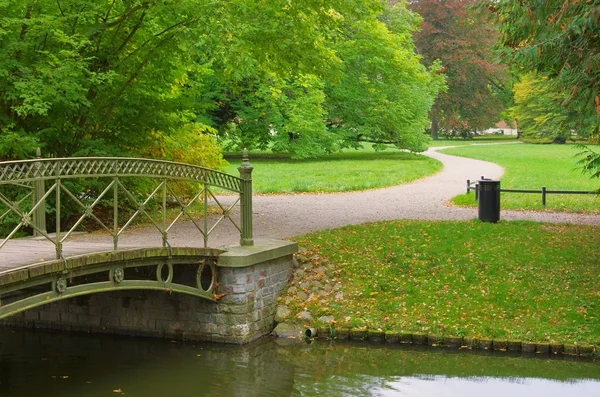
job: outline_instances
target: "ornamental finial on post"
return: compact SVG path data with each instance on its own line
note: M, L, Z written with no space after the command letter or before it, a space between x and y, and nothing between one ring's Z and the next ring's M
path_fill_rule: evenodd
M240 174L241 184L241 199L240 203L241 221L242 228L240 245L244 246L253 246L252 206L252 172L254 167L250 164L248 156L248 150L244 147L242 154L242 163L238 170Z
M242 152L242 161L241 165L238 169L241 179L246 180L251 180L251 176L253 168L254 168L251 164L249 160L248 151L245 147Z

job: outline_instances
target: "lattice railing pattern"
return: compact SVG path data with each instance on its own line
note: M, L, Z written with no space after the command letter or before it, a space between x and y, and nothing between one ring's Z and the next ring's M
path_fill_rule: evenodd
M137 217L149 221L161 235L164 247L169 247L169 233L180 218L186 218L194 224L203 237L204 247L208 247L208 238L217 225L226 220L230 221L240 233L241 245L252 245L252 168L245 150L239 177L194 165L149 159L125 158L76 158L42 159L6 162L0 162L0 187L9 185L32 190L23 197L13 201L0 190L0 206L7 209L0 213L2 218L12 214L18 223L0 242L0 249L23 228L31 228L36 235L43 236L56 245L56 258L62 258L62 244L85 219L91 220L113 237L114 249L118 248L119 238ZM71 191L63 182L74 178L86 178L105 179L109 181L102 192L93 197L82 198L83 193ZM148 178L157 179L158 183L150 193L135 192L123 183L124 178ZM62 200L69 200L72 207L77 209L78 217L72 226L66 230L61 222L61 204ZM51 194L55 199L55 206L52 210L56 215L55 235L47 234L45 222L46 201ZM113 202L113 223L108 225L93 212L101 200ZM237 193L239 197L233 205L223 206L212 191L213 186ZM198 187L193 190L191 199L179 197L172 185L182 181ZM213 225L209 225L207 211L210 198L216 203L222 214ZM191 205L197 201L203 201L204 206L203 221L194 218L190 213ZM135 212L124 221L119 221L120 207L125 200ZM167 222L167 201L176 203L180 210L173 221ZM158 219L150 213L151 202L160 202ZM240 204L240 224L231 217L233 207ZM26 209L20 204L32 197L31 206Z
M194 165L157 160L130 158L77 158L43 159L7 162L0 162L0 184L19 183L41 180L49 180L59 178L103 177L116 176L140 176L158 178L164 178L203 183L235 192L241 193L241 178L214 170Z

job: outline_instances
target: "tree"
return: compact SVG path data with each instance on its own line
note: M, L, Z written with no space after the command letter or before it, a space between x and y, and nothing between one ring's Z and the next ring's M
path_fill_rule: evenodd
M168 2L114 1L105 2L76 0L56 1L41 1L31 2L7 1L0 4L1 23L0 46L0 74L3 78L0 87L0 121L3 134L14 133L32 138L44 145L46 154L60 156L79 154L125 154L147 145L152 131L168 132L183 125L185 96L173 88L188 69L195 67L189 58L199 32L195 27L200 23L196 13L203 10L193 1L179 1L176 7Z
M443 82L443 77L436 74L436 65L429 71L419 63L411 36L419 19L402 4L389 8L383 1L372 1L370 6L357 11L355 6L332 9L327 13L335 17L327 27L321 26L324 54L331 55L322 61L332 67L327 70L296 70L283 74L273 70L257 70L239 79L233 79L217 67L211 83L211 95L206 102L214 98L218 104L210 116L212 123L228 141L237 145L267 147L291 153L295 157L307 157L357 145L361 142L387 143L419 152L425 149L425 140L421 133L427 122L426 115Z
M505 56L517 66L526 71L534 71L548 79L548 85L561 99L560 103L570 116L555 120L566 131L572 130L583 136L598 135L600 126L600 35L600 4L597 0L587 1L570 1L556 0L523 2L510 0L489 3L489 8L495 13L502 25L501 43L505 46Z
M336 0L326 2L298 1L291 5L282 0L213 2L192 0L117 1L55 0L20 1L8 0L0 3L0 129L3 138L14 135L31 138L45 146L45 153L60 156L79 154L128 154L151 144L155 133L169 134L191 121L201 121L207 104L199 100L205 94L204 79L213 72L212 62L220 61L224 67L222 72L237 80L271 69L283 74L293 69L324 73L335 64L335 55L322 45L322 31L333 18L322 12L324 6L339 4Z
M191 131L218 133L242 144L267 146L275 141L279 147L300 157L333 150L350 141L366 136L396 143L400 147L415 149L422 147L408 138L424 121L423 115L437 90L437 77L419 65L408 36L414 28L414 17L401 6L393 19L385 9L383 0L350 1L342 0L263 0L250 2L246 0L215 1L191 0L109 0L45 0L27 1L5 0L0 6L0 149L18 139L26 149L42 144L47 155L124 155L166 151L153 149L156 142L173 143L168 137ZM340 101L346 98L340 88L341 82L354 82L354 77L363 77L360 95L369 96L371 110L359 124L350 120L356 108L346 108ZM368 49L360 63L345 42L356 42L356 48ZM393 29L382 22L383 17L404 28ZM364 106L367 101L355 101L352 106ZM23 156L22 151L0 156ZM362 67L360 76L351 68Z
M600 133L600 34L600 4L597 0L581 1L569 1L557 0L524 2L512 0L502 0L487 4L502 24L501 42L505 47L505 56L523 70L534 71L548 79L548 85L553 92L557 102L563 107L563 111L558 113L559 117L553 117L547 122L553 122L566 133L575 132L580 136L598 140ZM600 156L593 149L585 148L582 153L583 169L597 178L600 174Z
M496 27L488 21L488 16L471 8L476 0L412 0L409 7L423 17L422 29L415 37L417 48L427 65L437 60L441 61L447 78L448 89L437 98L430 114L431 120L431 136L437 140L437 129L468 131L488 128L500 119L500 114L503 109L501 100L494 93L505 90L506 70L504 66L493 63L492 48L498 35Z
M444 83L443 77L437 73L440 68L438 63L434 62L429 70L422 66L416 53L412 38L420 20L417 15L407 10L403 3L386 8L381 14L358 20L347 19L342 31L347 39L335 42L334 48L343 61L344 73L339 83L329 84L326 90L326 103L329 121L329 130L342 138L342 144L347 145L363 141L380 144L392 144L398 147L418 152L426 149L427 138L421 133L428 122L427 115L434 99Z
M540 139L545 141L563 143L571 136L571 131L561 127L561 123L570 116L560 104L565 99L566 94L554 91L546 77L540 77L532 72L522 76L519 82L514 85L514 105L509 110L510 115L517 121L520 132L524 140L536 142Z

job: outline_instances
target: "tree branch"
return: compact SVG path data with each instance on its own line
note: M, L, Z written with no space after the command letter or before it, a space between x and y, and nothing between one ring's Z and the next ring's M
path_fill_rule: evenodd
M128 60L132 56L143 49L151 42L153 38L159 37L177 27L189 24L197 20L198 19L192 19L187 21L181 21L171 26L156 34L150 39L147 40L136 48L135 50L130 53L118 63L115 67L117 67L122 63Z
M116 53L120 53L127 45L142 25L146 15L146 10L144 10L138 21L134 27L132 28L130 32L122 43L117 50Z
M28 28L26 23L23 23L21 27L21 31L19 37L22 42L24 40L26 35L27 29ZM29 3L26 8L25 20L26 19L31 19L31 6Z
M139 10L142 9L148 9L149 5L149 3L148 2L144 2L132 8L128 11L125 13L121 15L114 21L105 25L106 28L108 28L116 26L120 24L128 18Z
M57 5L61 15L62 16L64 17L65 15L63 10L60 4L60 0L56 0Z
M165 37L160 43L150 50L140 64L136 68L135 70L127 80L121 87L112 100L107 106L107 108L102 126L109 120L119 99L123 94L128 87L132 85L142 70L151 60L153 55L159 47L163 45L171 39L175 37L174 35Z

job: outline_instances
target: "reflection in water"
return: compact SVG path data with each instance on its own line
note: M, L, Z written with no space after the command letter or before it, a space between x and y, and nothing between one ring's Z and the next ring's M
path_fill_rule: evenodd
M168 396L184 397L189 396L405 396L413 397L444 396L452 397L475 396L600 396L600 367L599 363L484 355L436 350L423 350L350 343L285 344L281 341L264 341L248 346L228 346L127 338L61 335L15 331L0 331L0 396L88 397L118 395L151 397Z
M487 378L450 378L439 376L432 379L424 379L416 377L399 378L389 382L385 387L372 390L372 396L395 396L418 397L426 396L447 397L480 397L485 393L486 397L509 397L562 396L566 397L585 396L600 396L600 382L591 380L585 380L574 382L565 382L534 378L519 379Z

